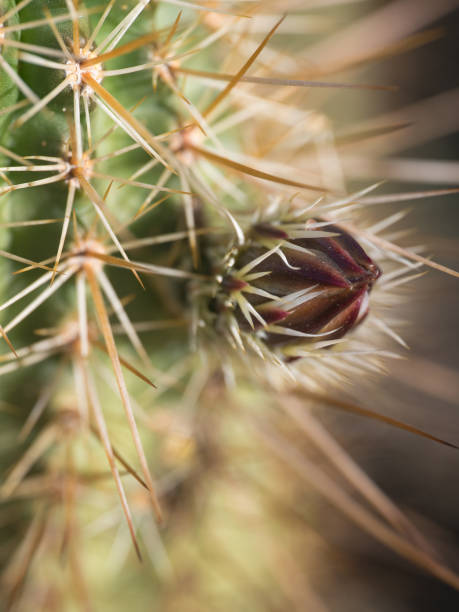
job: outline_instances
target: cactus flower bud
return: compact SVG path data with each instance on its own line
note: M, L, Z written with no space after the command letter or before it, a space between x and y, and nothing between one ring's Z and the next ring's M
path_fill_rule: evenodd
M380 275L380 270L354 238L340 227L311 219L303 228L303 232L293 231L289 235L288 226L276 226L265 223L253 225L250 243L236 254L233 272L224 278L221 286L236 306L236 316L242 329L263 330L264 341L271 347L322 340L334 340L342 337L364 319L368 312L370 290ZM323 230L315 229L324 225Z

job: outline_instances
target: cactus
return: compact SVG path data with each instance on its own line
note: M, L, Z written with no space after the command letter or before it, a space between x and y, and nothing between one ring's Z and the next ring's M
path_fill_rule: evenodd
M275 42L286 22L276 3L192 2L38 0L0 1L1 179L1 341L0 372L4 405L0 495L8 520L1 525L4 609L125 610L134 600L136 609L282 609L282 602L296 596L315 610L316 594L289 583L288 572L307 575L312 538L304 529L304 518L314 520L314 508L294 512L301 521L287 521L290 505L303 498L303 478L367 532L425 570L457 588L459 577L433 557L413 523L368 479L310 414L297 409L303 402L331 400L327 394L354 377L382 370L384 359L396 356L388 342L402 344L391 308L399 287L422 265L453 272L382 234L398 220L399 213L376 224L364 207L393 198L371 194L375 184L350 194L343 176L331 123L317 105L302 104L301 91L383 91L391 87L335 81L332 68L310 66L296 36L283 48ZM377 510L374 514L360 505L317 465L300 455L306 434ZM262 515L269 529L243 535L231 531L232 520L258 522ZM268 602L258 590L281 565L279 583ZM299 481L285 479L278 458L299 474ZM433 438L398 421L385 418L391 425ZM397 132L402 126L383 126L382 132ZM242 560L251 557L250 573ZM275 548L283 538L290 546Z

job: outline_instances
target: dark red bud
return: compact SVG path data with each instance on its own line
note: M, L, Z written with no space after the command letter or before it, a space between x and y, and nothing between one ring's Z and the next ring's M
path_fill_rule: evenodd
M253 272L270 272L256 282L257 286L277 296L282 296L317 284L345 288L349 286L349 282L339 269L330 259L320 253L312 254L296 251L287 247L282 249L288 264L280 257L278 253L274 253L253 268ZM240 263L241 267L266 252L265 247L251 248L241 255Z
M224 290L229 293L241 290L248 286L248 283L239 279L235 278L231 276L225 276L222 281L221 285Z
M330 224L322 229L338 235L326 238L316 238L300 239L294 242L308 249L316 250L325 254L339 267L346 277L351 283L358 283L366 278L373 282L380 276L380 271L377 265L373 262L354 238L349 234L337 226Z
M343 308L336 316L327 323L322 330L322 332L329 332L336 330L334 333L327 337L327 339L334 339L343 337L344 335L365 317L368 311L366 304L368 296L368 290L364 287L350 300L347 306Z
M326 226L327 231L333 232L336 236L319 238L289 239L292 244L304 248L307 252L281 246L283 257L274 252L252 269L250 273L265 272L270 273L253 280L250 284L281 299L279 307L264 297L246 292L243 294L258 311L268 325L272 324L305 334L328 334L318 337L323 340L341 338L364 319L368 311L368 297L374 283L380 275L380 270L353 237L338 226ZM254 245L239 254L235 267L242 267L268 251L265 247ZM296 343L302 340L300 336L284 335L280 333L271 333L267 329L267 343L273 345ZM291 306L287 305L293 294L300 296L295 298ZM246 325L243 315L239 312L241 324ZM308 289L304 294L304 301L298 292ZM305 343L315 338L303 337Z
M278 239L283 240L288 239L288 234L283 230L279 228L269 224L265 223L260 223L253 226L253 232L259 236L274 239Z
M336 240L355 262L368 271L373 277L373 282L382 274L379 268L371 259L356 240L351 235L335 225L330 225L325 228L329 231L339 234Z
M290 315L288 311L277 308L271 306L267 307L258 307L258 311L264 320L268 324L272 324L277 323L285 319Z

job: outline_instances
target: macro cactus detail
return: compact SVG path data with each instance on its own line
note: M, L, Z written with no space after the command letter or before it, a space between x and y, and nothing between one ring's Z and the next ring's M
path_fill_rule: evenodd
M403 214L373 217L372 206L395 200L397 196L372 194L379 185L358 185L341 160L340 144L399 134L407 126L397 124L335 134L327 105L329 92L386 95L393 87L341 79L340 73L366 63L373 54L334 61L310 60L303 30L329 24L294 1L267 1L109 0L0 0L0 363L2 422L0 465L1 610L169 610L286 609L286 602L301 601L295 609L322 610L315 593L304 586L310 564L309 553L295 560L296 546L312 551L313 539L304 527L316 511L304 504L304 479L373 537L426 571L458 589L459 578L433 555L416 527L310 416L292 417L297 402L341 405L329 392L359 377L382 372L385 358L398 357L393 345L403 345L393 304L399 287L414 278L423 265L458 274L399 243L394 227ZM319 465L300 456L306 438L372 506L361 505ZM353 407L351 411L440 442L438 438L372 411ZM259 547L247 573L239 561ZM297 474L290 483L275 458ZM266 532L250 532L250 523L267 525ZM424 41L399 41L400 51ZM270 574L280 575L269 597ZM432 197L458 190L432 190ZM395 52L388 42L382 56Z
M241 323L259 329L270 347L297 344L304 345L306 341L339 339L363 320L368 312L371 288L380 274L380 270L351 236L336 226L311 219L305 222L276 224L257 223L252 228L253 239L235 257L234 267L223 277L221 285L223 290L233 302L239 306ZM278 244L269 248L273 242Z

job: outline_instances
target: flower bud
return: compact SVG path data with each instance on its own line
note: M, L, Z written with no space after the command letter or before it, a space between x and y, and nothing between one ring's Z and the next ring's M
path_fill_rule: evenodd
M380 270L354 238L340 227L315 220L311 220L299 229L291 224L277 226L265 223L252 226L250 242L236 254L234 268L223 280L221 286L236 308L235 315L242 330L262 330L262 336L266 344L272 347L322 340L334 340L342 337L365 318L369 305L369 294L374 283L380 275Z

